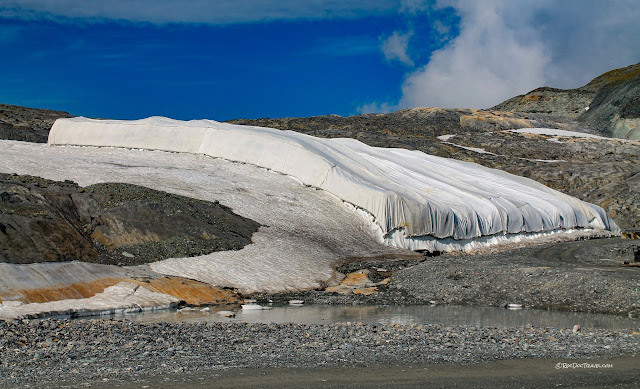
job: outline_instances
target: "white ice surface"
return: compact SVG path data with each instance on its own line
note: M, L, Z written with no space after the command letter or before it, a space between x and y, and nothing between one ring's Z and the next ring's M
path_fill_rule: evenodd
M0 305L0 318L32 318L55 315L64 315L85 316L100 313L132 312L149 309L169 308L178 304L179 300L172 296L155 292L133 283L122 282L105 289L104 291L89 298L61 300L43 303L34 303L17 306L8 306Z
M475 164L437 157L417 151L371 147L353 139L322 139L290 131L235 125L206 120L184 122L165 118L155 117L136 121L95 120L83 118L60 119L55 122L49 135L49 143L140 148L196 153L253 164L296 177L305 184L327 190L341 199L369 212L385 234L401 229L406 238L426 236L438 238L471 239L503 233L518 234L597 226L619 232L618 228L600 208L553 190L534 181Z
M219 252L199 257L164 260L151 265L153 270L163 274L181 276L217 285L237 288L244 292L300 290L316 288L334 276L332 262L347 257L399 253L406 254L410 252L383 245L372 229L370 223L336 197L324 191L305 186L287 176L253 166L194 154L108 148L76 147L60 147L11 141L0 141L0 172L28 174L55 180L73 180L84 186L102 182L125 182L209 201L218 200L239 214L264 224L253 236L253 243L238 251ZM25 265L4 265L11 267L22 267L28 277ZM45 276L56 278L52 272L46 272Z
M65 285L87 283L106 278L119 278L134 277L138 275L143 275L138 267L118 267L77 261L69 262L46 262L30 264L18 264L0 263L0 294L6 299L19 299L25 296L20 295L20 290L39 289L54 289Z

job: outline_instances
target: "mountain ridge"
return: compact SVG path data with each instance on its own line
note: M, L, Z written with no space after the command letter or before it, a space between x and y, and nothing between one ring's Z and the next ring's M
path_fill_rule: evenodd
M491 110L558 115L575 120L581 125L587 128L598 132L602 135L627 139L640 140L640 63L627 67L611 70L595 78L582 87L571 89L561 89L546 87L537 88L523 95L513 97L489 109Z

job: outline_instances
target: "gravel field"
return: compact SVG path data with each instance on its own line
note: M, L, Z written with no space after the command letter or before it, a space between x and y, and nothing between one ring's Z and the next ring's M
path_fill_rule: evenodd
M622 267L624 260L633 261L634 253L640 243L636 240L614 238L547 244L498 253L474 255L454 255L429 259L416 266L405 269L394 274L392 288L406 293L413 298L445 304L503 306L509 303L516 303L531 308L626 315L636 318L640 316L640 267Z
M365 270L372 281L380 281L380 274L391 274L389 284L378 287L378 292L370 295L329 293L318 291L277 295L253 295L260 303L269 300L276 302L285 302L290 299L302 299L308 303L325 304L411 304L464 305L494 307L503 307L508 304L522 304L525 308L620 315L636 318L640 317L640 267L623 267L625 261L634 262L634 252L639 249L640 241L620 238L607 238L532 245L507 251L470 254L448 254L426 258L420 263L411 260L354 262L337 268L344 273ZM386 272L378 272L382 267Z
M231 368L258 368L363 367L373 365L402 366L444 363L470 364L499 359L535 358L592 359L619 356L633 357L640 353L639 333L633 330L613 331L584 329L576 333L569 329L537 328L530 327L508 328L428 325L424 326L372 325L353 323L322 325L222 323L136 323L126 320L67 320L46 319L38 321L0 321L0 387L58 387L61 382L74 386L86 386L92 383L110 382L114 384L169 374L202 373Z

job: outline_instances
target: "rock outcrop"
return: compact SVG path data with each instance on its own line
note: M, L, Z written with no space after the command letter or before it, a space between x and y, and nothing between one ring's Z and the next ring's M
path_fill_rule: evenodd
M170 194L134 185L109 183L98 184L83 188L70 181L58 182L35 177L4 174L0 174L0 262L20 264L79 260L92 263L135 265L152 262L172 257L189 257L224 250L237 250L250 243L252 235L261 224L235 214L228 208L218 203L212 203Z
M41 143L46 143L49 131L56 119L74 117L70 113L62 111L57 111L24 107L12 105L0 104L0 139L14 140Z
M565 90L545 87L536 89L524 95L514 97L490 109L494 110L527 113L533 113L564 117L575 120L583 126L604 135L627 139L640 140L640 63L628 67L612 70L597 77L583 87Z

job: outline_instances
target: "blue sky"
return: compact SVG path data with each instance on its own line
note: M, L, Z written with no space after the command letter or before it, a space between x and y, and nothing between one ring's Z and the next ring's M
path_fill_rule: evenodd
M104 1L82 0L0 0L0 49L4 55L0 65L0 103L64 110L83 116L128 119L159 115L180 119L216 119L303 116L330 114L350 115L365 112L384 112L414 106L486 107L539 86L576 87L607 70L640 62L640 8L635 1L478 1L294 0L176 1L154 0Z

